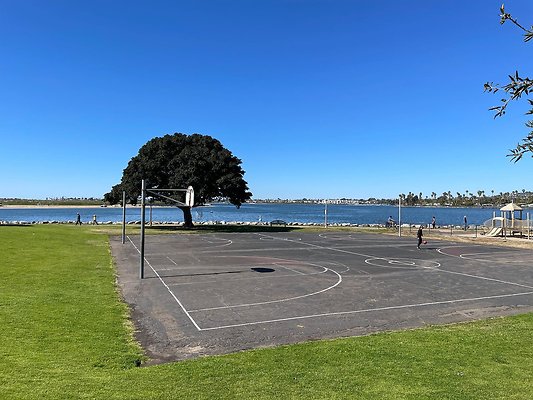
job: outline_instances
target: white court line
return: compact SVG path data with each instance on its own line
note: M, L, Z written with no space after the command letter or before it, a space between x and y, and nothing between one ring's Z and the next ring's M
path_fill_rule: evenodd
M263 280L268 279L277 279L289 277L295 277L295 274L282 274L280 275L266 276L256 277L258 276L243 278L237 278L231 279L231 283L238 281L246 281L253 280L257 281L259 279ZM208 280L189 282L185 282L169 283L168 285L171 287L177 286L196 285L202 285L208 283L218 283L221 281L213 279L214 280ZM319 275L327 272L323 265L324 270L323 271L308 273L301 273L302 275L307 276ZM340 274L345 272L350 271L350 267L343 265L337 264L336 267L342 267L346 268L342 271L336 271ZM369 273L362 270L357 272L365 275L369 275ZM178 271L175 269L168 269L174 271ZM197 268L195 267L187 267L190 268ZM162 270L159 267L158 270ZM332 269L332 266L329 267Z
M158 265L158 270L159 272L166 271L178 271L181 270L174 267L159 267Z
M497 255L499 256L503 254L504 255L510 254L511 255L515 255L518 253L515 251L497 251L495 252L486 252L470 253L466 253L459 255L462 257L467 256L486 255L492 256L493 255Z
M262 280L269 279L277 279L291 277L295 278L295 274L281 274L283 275L265 276L257 277L257 276L245 278L237 278L231 279L231 283L238 281L248 281L252 280L257 281L258 279ZM202 285L208 283L220 283L220 280L205 280L201 281L172 283L168 285L172 287L176 286L191 285ZM303 274L307 276L319 275L324 273L328 271L321 271L319 272Z
M284 302L308 297L320 294L330 290L339 285L342 281L342 276L334 270L321 266L324 268L324 272L330 271L337 275L338 279L336 283L326 288L319 291L298 296L287 298L275 300L261 302L242 304L233 305L229 306L222 306L207 308L200 309L190 310L191 313L196 312L209 311L213 310L226 309L248 307L253 306L270 304ZM307 265L312 265L311 263Z
M262 247L260 248L238 249L224 249L224 254L237 253L246 253L248 252L257 253L258 251L275 252L290 250L307 250L307 247L290 247L270 248L266 248ZM186 254L190 254L190 250L184 251L177 250L172 253L167 254L175 255ZM202 254L220 253L220 250L203 250L198 252ZM155 253L152 255L164 255L164 253ZM197 251L197 249L194 250Z
M509 255L513 257L518 254L515 252L498 252L494 253L469 253L460 255L461 259L470 260L481 262L498 262L506 264L511 264L530 263L533 261L530 259L522 259L518 260L514 259L509 260ZM474 256L485 256L491 258L478 258Z
M446 246L435 250L439 253L445 256L459 258L465 260L478 261L476 262L485 263L496 260L498 262L502 262L503 264L510 263L512 264L517 263L526 262L530 262L530 260L515 260L509 261L505 260L506 255L516 256L518 252L508 251L485 252L481 253L466 253L457 255L444 252L445 249L462 248L468 246ZM474 255L478 255L495 256L491 259L477 258L468 258ZM533 253L527 255L532 257ZM503 261L499 256L503 256Z
M357 245L351 244L342 245L338 245L333 248L338 249L364 249L385 248L389 248L394 247L392 248L412 247L416 246L416 242L415 244L411 243L397 244L398 243L390 242L386 243L380 242L380 244ZM294 248L290 248L291 250Z
M300 271L295 270L289 267L276 263L273 264L277 266L278 266L293 272L302 275L309 275Z
M493 299L520 296L533 295L533 291L531 292L516 293L503 295L488 296L473 298L449 300L432 302L410 304L405 305L381 307L369 309L327 313L317 314L302 316L274 319L254 322L235 324L213 327L200 329L203 331L216 330L255 325L265 324L298 320L322 317L326 317L343 315L364 313L376 311L383 311L400 309L421 307L446 304L452 304L456 303L476 301Z
M350 239L354 239L352 235L351 234L347 235L339 235L323 233L321 233L317 235L320 236L318 237L325 239L330 239L334 240L338 239L339 240ZM363 240L371 240L369 239L360 239Z
M504 295L499 295L462 299L449 300L433 302L419 303L395 306L380 307L368 309L339 312L315 314L310 315L284 318L228 325L206 328L200 328L199 326L168 286L154 269L147 260L148 264L155 274L181 308L198 331L204 331L224 329L230 328L265 324L295 320L334 316L364 313L368 312L421 307L445 304L450 304L510 297L532 295L533 291L531 292L516 293ZM306 244L313 247L335 250L336 249L316 245ZM140 251L128 235L128 239L140 255ZM494 279L471 275L471 277L490 280ZM342 252L365 256L365 255L353 252L341 251ZM437 249L442 255L454 256L440 251L442 249ZM337 272L326 267L322 267L335 273L342 279ZM508 283L513 285L522 286L511 282L499 281L502 283ZM453 273L452 271L439 270L444 272ZM455 273L457 274L467 275L469 274Z
M364 238L358 237L354 237L354 235L350 234L346 235L331 233L319 233L318 236L319 237L323 239L336 240L344 240L348 239L353 240L360 242L374 242L377 240L373 237L371 238L369 237ZM391 237L387 237L388 240Z
M260 251L265 252L293 251L300 250L307 250L309 246L314 246L319 248L330 249L334 250L336 248L330 248L302 242L292 242L298 244L305 244L305 246L277 247L265 248L265 247L241 249L224 249L224 254L237 253L255 253ZM361 248L371 248L410 247L417 246L412 244L405 244L395 245L379 244L381 245L369 246L355 246L353 245L339 246L338 249L348 248L346 249ZM148 256L166 256L167 254L171 255L190 254L190 250L186 250L180 251L177 249L171 253L157 252L159 253L144 253ZM193 249L201 254L219 253L220 249L213 249L214 246L207 249L212 249L214 250L209 250ZM281 239L284 241L290 241L286 239Z
M480 262L489 263L499 263L507 265L508 264L528 264L532 262L533 260L510 260L505 258L496 258L488 259L480 258L476 258L460 257L466 260L476 261Z
M193 242L196 238L192 241L187 238L187 240L178 240L180 245L188 244L197 245L198 247L211 248L218 248L228 246L234 243L231 239L223 238L217 238L215 237L210 240L204 237L200 237L201 242ZM171 243L175 243L176 241L175 237L169 236L165 242L166 244ZM207 246L201 243L202 242L208 243L212 246ZM159 238L159 243L161 240Z
M275 240L279 240L283 241L283 240L287 241L291 241L291 242L295 241L299 241L303 240L299 237L295 238L292 238L276 237ZM273 237L272 237L265 235L263 237L263 234L260 238L260 240L274 240Z
M210 244L216 244L213 246L208 246L206 247L210 249L215 248L219 248L227 246L229 246L234 243L233 242L231 239L217 238L212 238L214 239L213 241L203 238L201 239ZM222 241L227 243L219 243L222 242Z
M439 271L451 274L459 275L478 279L496 282L499 283L517 286L529 289L533 289L533 286L526 285L508 281L506 281L498 279L485 277L477 275L470 274L452 271L447 270L439 269Z
M166 258L170 261L179 268L175 268L157 267L158 271L179 271L192 269L193 270L209 270L219 268L221 267L218 265L207 265L184 267L179 266L174 260L167 256ZM326 268L322 266L323 270L318 272L306 273L298 271L277 263L265 263L262 267L268 267L272 265L278 266L286 269L298 274L306 276L309 275L318 275L327 272ZM295 277L291 274L285 274L287 275L262 276L261 278L255 277L232 279L231 282L246 280L269 279L275 279L285 277ZM199 284L212 283L220 282L217 280L208 280L210 281L202 280L204 281L192 282L169 283L169 286L175 286ZM238 265L234 266L238 272L243 268L250 268L258 267L258 265L252 265L246 264L242 266ZM317 266L313 264L303 263L296 263L300 266L310 265ZM277 260L290 262L294 260L288 260L281 258L276 258ZM350 270L347 267L346 270L340 273ZM225 269L231 268L228 265ZM227 256L219 256L223 258ZM261 257L271 259L269 257Z
M389 237L384 237L368 239L363 239L355 237L351 235L346 237L356 242L365 244L347 244L336 246L336 248L357 248L392 247L412 247L413 243L406 242L402 243L398 243L396 239L392 239ZM348 240L343 240L343 238L339 236L333 237L329 237L328 234L318 234L319 237L323 239L328 239L344 241L346 242ZM432 240L432 244L438 243L442 243L444 241L435 239L437 240Z
M449 254L443 251L446 249L448 249L464 247L465 246L444 246L446 247L437 248L436 251L440 254L450 257L460 258L462 257L453 254Z
M339 285L342 281L342 276L334 270L321 266L315 265L322 268L324 270L316 274L326 273L324 272L330 271L337 275L339 279L334 285L316 292L300 296L272 301L253 303L229 306L225 306L187 311L184 306L157 272L145 257L146 262L158 278L182 309L197 329L201 331L202 330L189 313L195 312L222 309L250 306L282 302L303 298L319 294L327 291ZM128 236L128 239L140 255L139 249ZM297 273L299 271L290 270ZM314 265L308 263L305 265ZM313 275L311 274L302 274L305 275ZM278 265L275 262L274 265ZM173 261L168 257L169 260Z
M148 260L147 261L145 257L145 261L168 291L181 308L196 328L196 329L200 331L202 330L183 305L157 272L151 265ZM140 251L128 235L128 239L130 242L138 252L140 255Z
M452 249L468 247L473 247L471 246L460 245L456 245L454 246L446 246L436 249L437 252L441 254L446 256L458 258L462 258L462 254L459 255L449 254L443 251L443 250L448 249ZM474 244L474 247L481 247L479 246L475 246Z
M328 266L333 269L333 267L342 267L345 269L341 271L336 271L340 273L341 274L350 271L350 267L342 263L330 262L327 263L329 264L333 264ZM366 271L364 272L367 274L368 274Z
M336 248L318 245L312 243L302 242L294 242L297 243L301 243L307 246L327 250L339 252L354 255L361 256L366 258L375 259L380 259L386 261L392 260L394 258L378 257L372 255L345 250L340 248ZM257 234L257 235L271 238L276 239L275 237L267 235L261 234ZM386 266L382 266L374 265L377 267L386 268L391 268ZM291 240L285 238L282 240L286 241L291 242Z
M493 278L484 277L482 276L464 273L452 271L441 269L439 271L448 273L452 274L461 275L474 278L485 280L492 281L505 284L527 288L533 288L533 286L524 285L515 282L505 281ZM440 253L444 255L462 259L467 259L462 257L462 255L457 256L452 254L443 253L440 248L436 250ZM481 262L485 263L491 260L484 260L470 259L468 260ZM466 246L449 246L442 249L451 248L464 247Z
M401 264L397 266L392 265L391 261L389 261L389 265L381 265L376 263L372 263L373 260L376 260L374 259L368 259L364 261L364 262L369 265L384 268L390 269L394 269L408 271L414 271L418 270L424 267L417 267L416 264L411 265Z
M249 267L249 265L247 264L230 266L226 266L223 268L220 267L220 265L205 265L189 266L187 267L177 265L174 265L178 268L172 268L177 271L184 270L199 270L197 271L208 269L217 269L217 271L226 270L232 268L234 269L232 270L241 270L241 269ZM160 268L157 269L160 270Z
M433 270L438 269L441 265L438 261L427 260L411 259L403 258L389 259L388 262L389 265L381 265L373 263L374 260L384 260L380 258L366 259L365 263L375 266L381 266L385 268L399 269L410 270L416 270L420 269ZM420 264L426 263L431 265L418 265L416 261L420 261ZM394 264L400 265L395 267Z

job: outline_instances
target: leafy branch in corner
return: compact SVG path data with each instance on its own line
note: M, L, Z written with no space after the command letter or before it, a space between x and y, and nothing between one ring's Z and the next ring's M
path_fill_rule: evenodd
M501 105L492 107L488 110L496 112L494 118L504 116L508 105L511 101L520 99L523 95L528 96L533 92L533 80L527 77L521 77L517 70L514 75L509 75L509 83L503 86L490 82L484 83L484 92L495 93L501 90L507 94L507 97L501 99ZM522 139L522 142L517 144L516 148L511 150L509 155L514 162L520 160L525 153L529 152L533 154L533 121L526 121L525 126L532 129L526 138ZM500 24L504 24L507 20L511 22L520 29L525 32L524 37L524 42L529 42L533 37L533 26L529 29L524 28L511 14L505 12L503 3L500 9ZM526 115L533 115L533 100L527 99L531 107Z

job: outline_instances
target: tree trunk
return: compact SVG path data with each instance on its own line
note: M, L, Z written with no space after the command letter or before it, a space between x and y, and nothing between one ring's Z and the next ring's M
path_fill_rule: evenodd
M182 210L184 217L184 227L188 228L192 228L194 226L193 223L192 218L191 207L178 207Z

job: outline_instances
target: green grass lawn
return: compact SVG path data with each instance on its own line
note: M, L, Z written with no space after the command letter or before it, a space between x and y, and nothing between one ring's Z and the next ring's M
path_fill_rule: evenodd
M105 228L82 226L0 226L0 241L2 248L0 291L0 399L310 399L532 399L533 392L533 314L454 325L372 335L364 337L314 342L141 368L135 367L143 358L142 350L132 339L132 328L128 321L128 308L120 301Z

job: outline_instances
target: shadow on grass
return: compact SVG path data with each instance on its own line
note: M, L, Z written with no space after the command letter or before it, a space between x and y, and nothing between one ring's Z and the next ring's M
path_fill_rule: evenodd
M302 229L301 227L289 226L277 226L255 225L201 225L191 228L187 228L180 226L162 226L146 227L147 230L155 230L168 232L195 233L246 233L269 232L290 232Z

